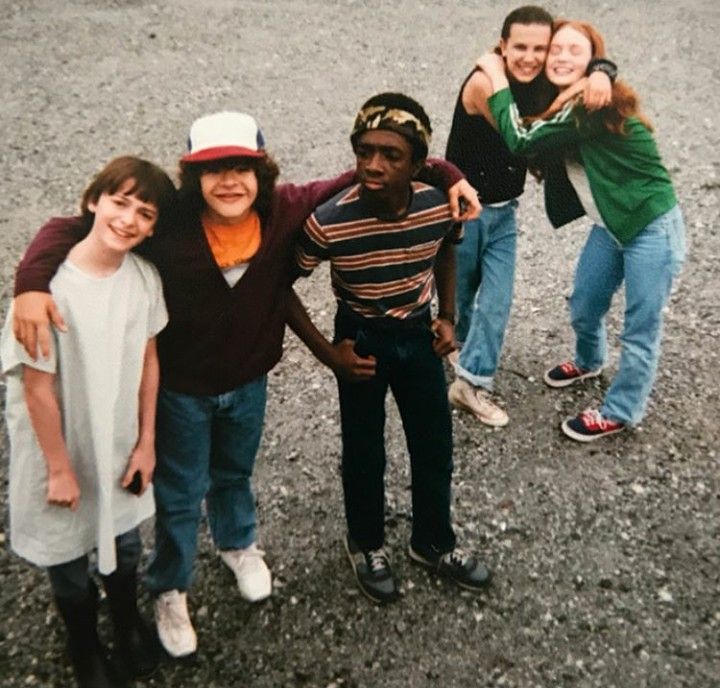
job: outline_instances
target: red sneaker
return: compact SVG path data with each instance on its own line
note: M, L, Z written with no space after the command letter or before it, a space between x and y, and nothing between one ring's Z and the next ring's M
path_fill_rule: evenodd
M558 388L565 387L582 380L599 376L602 372L602 368L591 370L584 369L577 366L571 361L567 361L548 370L544 374L543 379L546 384L551 387Z
M561 426L562 431L569 437L580 442L587 442L595 440L605 436L620 432L626 428L625 424L612 420L603 417L599 411L595 410L586 410L575 417L565 420Z

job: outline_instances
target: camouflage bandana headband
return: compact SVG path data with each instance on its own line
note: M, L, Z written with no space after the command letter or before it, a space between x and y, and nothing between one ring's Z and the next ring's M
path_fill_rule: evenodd
M426 156L429 146L431 137L430 133L420 120L409 112L401 109L378 105L372 105L360 110L356 118L351 135L351 141L355 144L358 137L367 130L383 129L394 131L408 138L414 145L418 145L423 149Z

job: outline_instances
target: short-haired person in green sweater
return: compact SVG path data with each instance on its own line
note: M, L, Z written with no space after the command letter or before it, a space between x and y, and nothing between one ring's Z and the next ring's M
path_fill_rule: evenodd
M641 422L656 373L662 332L662 312L685 255L684 225L670 178L660 158L649 122L640 112L636 93L620 80L614 84L612 106L588 114L575 90L591 59L605 57L603 37L589 23L559 19L555 24L546 64L546 77L560 89L560 95L551 108L528 126L518 115L502 64L496 55L485 55L477 62L492 80L494 93L488 104L510 150L529 154L555 151L561 155L544 157L545 203L549 218L556 228L586 214L593 224L577 264L570 306L572 325L576 335L575 359L550 368L543 377L548 386L560 388L600 374L606 361L606 317L613 295L625 281L625 314L621 338L622 347L618 371L599 410L588 410L561 423L564 433L577 441L589 441L617 432Z

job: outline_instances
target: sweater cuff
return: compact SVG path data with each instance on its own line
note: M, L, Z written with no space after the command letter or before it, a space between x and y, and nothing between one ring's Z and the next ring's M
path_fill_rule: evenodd
M17 272L14 287L13 296L16 297L24 293L32 291L50 293L48 281L46 275L35 272L25 267L22 272Z

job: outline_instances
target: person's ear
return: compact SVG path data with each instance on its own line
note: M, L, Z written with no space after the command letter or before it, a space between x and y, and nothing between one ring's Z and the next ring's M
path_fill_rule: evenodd
M506 57L506 50L507 44L505 40L501 38L494 52L495 52L500 55L505 59Z

